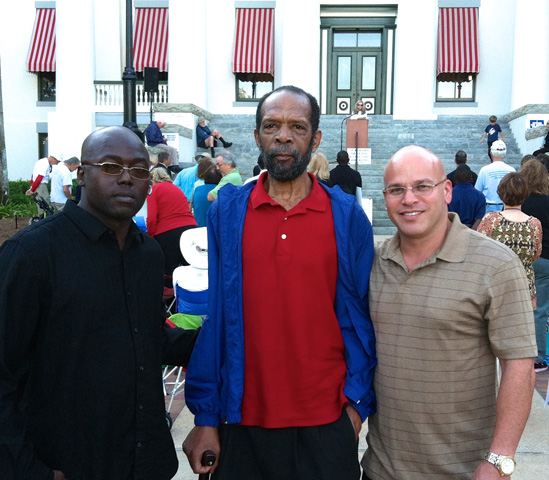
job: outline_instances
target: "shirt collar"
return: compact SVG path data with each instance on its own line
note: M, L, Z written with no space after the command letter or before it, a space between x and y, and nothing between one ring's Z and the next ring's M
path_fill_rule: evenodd
M91 241L96 242L104 235L109 233L111 229L105 225L95 217L80 207L72 200L67 200L63 212ZM143 232L138 228L135 222L131 221L130 227L127 238L135 237L135 240L139 240L142 244L144 241Z
M303 212L307 209L319 211L324 211L327 207L329 199L327 194L319 184L315 176L308 172L308 176L313 182L310 194L302 200L295 207L291 209L292 213L296 213ZM281 206L269 196L265 188L264 183L268 177L268 173L264 175L260 175L255 186L250 195L250 206L255 209L264 204L269 204L275 206Z

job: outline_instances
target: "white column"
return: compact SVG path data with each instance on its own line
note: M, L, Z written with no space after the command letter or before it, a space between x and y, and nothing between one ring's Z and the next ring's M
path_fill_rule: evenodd
M294 85L303 89L318 99L320 92L319 78L320 60L319 56L320 48L320 2L316 0L277 0L275 12L275 77L276 81L275 88L282 85Z
M206 109L207 76L206 59L207 33L208 21L206 17L207 0L171 0L169 8L169 103L191 103Z
M48 127L49 147L50 151L61 152L66 158L75 155L80 157L81 145L86 136L95 129L94 96L94 65L95 57L94 34L94 17L93 0L56 0L56 111L48 115Z
M394 118L403 119L431 119L437 117L433 113L433 107L435 94L438 14L437 0L424 0L420 1L400 1L398 7L397 28L395 32L394 111Z
M549 31L548 27L549 15L549 1L516 1L515 12L514 51L511 58L505 60L513 64L512 75L511 110L519 108L527 104L549 103L549 52Z

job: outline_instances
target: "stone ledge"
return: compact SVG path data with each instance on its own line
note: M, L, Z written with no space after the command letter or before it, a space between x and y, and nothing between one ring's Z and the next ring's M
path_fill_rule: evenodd
M153 103L153 112L158 113L189 113L206 118L209 122L213 118L213 114L210 112L190 103L184 103L180 104L174 103L169 103L165 104L159 103Z
M539 126L525 131L525 137L527 140L536 139L534 138L544 137L547 133L547 128L544 126Z
M549 104L527 104L506 114L504 117L507 122L509 122L527 114L549 114Z

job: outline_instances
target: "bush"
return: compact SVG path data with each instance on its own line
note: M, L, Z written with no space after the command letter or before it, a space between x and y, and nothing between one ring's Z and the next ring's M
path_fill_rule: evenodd
M28 217L37 216L37 207L32 196L26 196L25 192L29 187L29 181L9 181L9 190L10 194L9 201L4 203L0 204L0 218L17 216Z

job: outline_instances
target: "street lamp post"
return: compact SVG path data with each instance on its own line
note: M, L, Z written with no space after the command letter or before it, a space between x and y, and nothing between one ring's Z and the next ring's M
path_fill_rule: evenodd
M143 134L139 129L136 120L136 74L133 65L133 9L132 0L126 0L126 65L122 76L123 84L123 105L124 121L123 125L133 131L144 141Z

